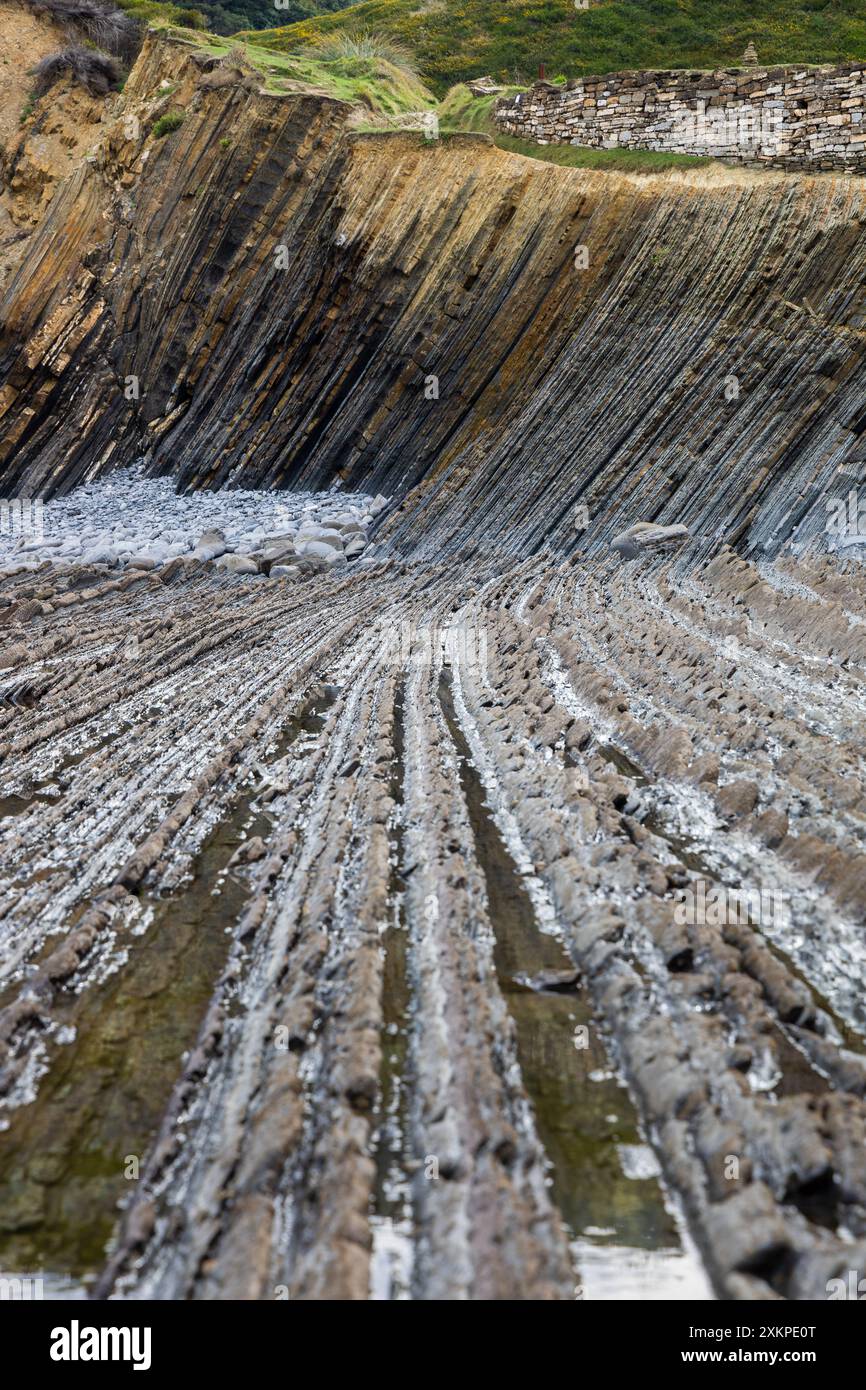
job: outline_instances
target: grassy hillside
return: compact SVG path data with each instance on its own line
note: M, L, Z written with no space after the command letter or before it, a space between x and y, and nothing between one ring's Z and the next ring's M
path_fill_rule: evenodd
M269 28L277 20L283 24L306 20L319 14L345 8L352 0L282 0L278 9L273 0L189 0L188 4L181 0L175 5L160 4L157 0L119 0L122 7L140 13L173 10L175 21L179 12L184 16L182 22L223 35L228 35L240 30Z
M153 28L170 31L175 37L217 57L223 57L234 49L242 50L247 62L261 74L263 86L274 93L313 89L345 101L359 103L375 114L394 116L431 107L434 103L434 96L415 71L409 55L397 45L356 43L337 38L328 46L321 44L313 50L297 45L275 49L261 42L258 31L232 37L187 28L182 21L185 12L178 7L155 0L126 0L123 7Z
M762 62L821 62L866 57L866 5L863 0L590 0L589 10L575 9L574 0L367 0L346 10L257 34L257 40L287 50L314 43L329 35L374 31L398 40L413 50L423 74L441 95L454 83L488 72L498 79L524 83L537 77L539 64L545 63L547 77L652 66L709 67L734 63L752 39Z
M341 34L319 42L313 47L298 42L288 45L263 42L261 31L249 30L232 37L208 30L203 11L161 0L120 0L120 6L150 28L165 30L200 50L221 58L234 49L242 49L247 62L261 74L263 87L277 93L311 88L337 98L360 104L375 114L389 117L430 107L436 103L432 92L419 76L411 53L403 46L383 40L357 42Z
M246 59L261 73L266 89L279 92L313 88L345 101L358 102L374 112L390 115L419 110L432 105L433 96L414 73L384 56L368 57L353 53L313 54L306 52L291 53L277 52L257 43L258 34L229 39L210 34L190 35L197 48L221 56L236 48L243 49Z

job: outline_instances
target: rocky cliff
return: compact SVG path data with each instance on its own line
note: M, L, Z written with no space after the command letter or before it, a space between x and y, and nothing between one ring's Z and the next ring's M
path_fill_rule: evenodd
M766 551L824 528L826 492L845 493L860 471L864 340L859 290L866 268L864 185L856 177L792 177L721 170L638 178L551 167L497 150L481 137L366 136L350 133L348 105L322 96L265 94L249 75L226 73L185 45L151 35L87 156L60 185L2 299L0 476L4 492L49 495L142 455L184 487L326 487L336 479L407 498L389 525L398 541L414 532L460 537L464 548L488 540L521 554L547 542L566 550L575 543L572 506L582 499L600 545L635 517L686 522L711 548L724 540ZM186 113L180 129L158 139L152 124L168 108Z

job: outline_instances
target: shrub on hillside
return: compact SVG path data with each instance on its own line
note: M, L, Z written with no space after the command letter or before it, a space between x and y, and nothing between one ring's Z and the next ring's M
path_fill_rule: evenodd
M178 11L177 20L178 24L188 28L203 30L207 28L207 21L205 16L199 9L189 9L183 8Z
M327 60L346 59L380 59L388 62L413 76L417 76L417 68L413 54L409 48L386 35L365 31L352 34L328 34L309 51L318 58Z
M138 21L124 11L110 4L103 4L96 0L26 0L34 13L47 15L68 30L72 36L83 35L100 49L121 59L128 65L134 61L142 42L142 28Z
M82 85L92 96L104 96L110 91L119 89L121 82L121 73L117 63L110 55L76 45L72 45L44 58L31 70L36 80L33 93L34 97L42 96L57 80L67 75Z
M184 120L184 114L179 111L169 111L156 120L152 128L152 133L156 139L162 138L180 127Z

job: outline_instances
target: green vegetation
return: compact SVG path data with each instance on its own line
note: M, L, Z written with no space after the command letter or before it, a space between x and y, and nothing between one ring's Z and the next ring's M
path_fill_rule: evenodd
M432 107L436 100L414 70L411 53L398 43L370 34L334 36L333 42L311 49L288 52L263 44L257 31L230 37L181 26L177 7L152 0L125 0L125 9L158 30L167 32L198 50L222 58L234 51L260 75L263 88L276 94L310 89L345 101L366 106L369 111L389 116Z
M358 59L384 59L417 76L417 65L411 51L408 47L380 34L363 31L357 34L339 34L327 36L316 44L313 50L314 55L329 60L345 58Z
M172 24L181 27L191 27L182 21L181 15L190 13L188 9L158 0L119 0L121 8L143 24L160 25Z
M474 97L467 87L461 84L451 89L438 108L440 131L444 137L462 130L489 134L500 149L563 166L605 169L623 172L654 173L673 168L709 165L712 160L687 155L627 149L599 149L562 145L541 146L518 138L499 134L491 116L496 96ZM514 95L519 88L508 86L501 95Z
M350 0L282 0L279 6L272 0L196 0L194 8L163 3L158 0L120 0L121 7L142 18L160 16L173 23L226 35L242 30L264 29L276 23L285 24L303 21L343 7ZM184 18L192 13L201 16L197 21Z
M464 84L459 84L450 90L438 107L438 115L441 131L458 130L485 133L496 136L497 130L493 122L492 113L497 96L475 97ZM517 86L506 86L499 95L511 97L522 89Z
M435 104L431 93L407 64L408 59L392 44L384 46L392 57L352 56L342 43L333 48L303 52L287 53L271 50L258 42L259 34L240 35L230 40L211 34L198 34L190 31L183 35L199 50L221 57L236 49L260 73L265 89L277 93L313 89L342 100L365 105L370 111L390 115L423 109Z
M651 174L675 168L692 168L713 163L711 159L680 154L624 148L608 149L583 148L566 145L541 146L517 138L502 135L496 137L495 144L504 150L567 167L592 168L625 173Z
M326 37L372 30L405 45L415 54L421 74L440 95L457 82L489 72L496 80L525 84L535 78L542 62L548 74L576 75L645 67L710 67L737 63L750 39L755 43L761 63L826 62L866 57L866 9L862 0L592 0L589 10L576 10L572 0L366 0L352 8L257 34L257 42L286 51L322 42Z
M177 129L183 124L184 118L184 114L179 111L169 111L157 119L154 123L152 131L155 138L162 138Z

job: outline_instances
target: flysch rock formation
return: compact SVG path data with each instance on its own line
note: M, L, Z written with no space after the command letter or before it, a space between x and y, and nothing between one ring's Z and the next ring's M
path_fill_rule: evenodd
M206 85L191 46L151 35L84 157L12 248L2 314L2 495L45 502L43 517L94 518L116 555L16 550L0 582L0 1267L66 1274L98 1298L574 1299L575 1294L818 1300L866 1260L866 866L862 733L866 636L857 493L862 471L864 194L857 179L718 171L636 178L541 166L469 137L441 143L347 134L348 107L321 96L266 96L246 80ZM121 542L161 541L123 509L149 476L185 494L222 488L218 505L152 567L133 565ZM326 534L370 516L370 550L346 565L281 565L272 511L287 506L296 553L308 501ZM184 124L160 141L148 132L169 81Z
M142 456L185 488L239 484L325 490L338 480L349 489L410 497L391 522L398 542L420 506L429 536L458 536L464 548L492 536L507 553L574 540L571 507L581 497L595 520L592 536L602 545L637 520L689 525L709 546L724 540L772 552L795 534L824 533L827 495L862 472L861 282L866 258L864 185L859 178L798 178L736 171L637 179L549 167L506 154L471 136L421 144L416 136L345 136L349 107L319 97L264 95L241 84L206 89L189 47L150 36L95 150L59 188L2 300L2 458L7 492L47 495ZM146 134L169 76L188 111L181 129L158 141ZM128 114L140 116L140 141L126 139Z

